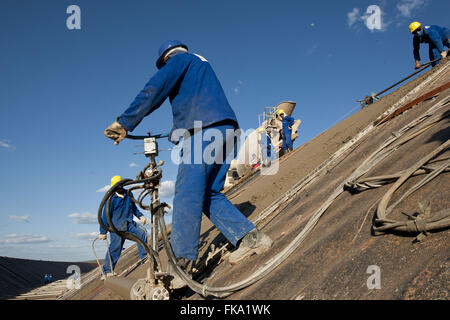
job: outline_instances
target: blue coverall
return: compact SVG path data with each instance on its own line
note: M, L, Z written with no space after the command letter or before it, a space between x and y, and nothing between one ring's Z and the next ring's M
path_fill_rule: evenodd
M413 51L414 57L416 61L421 61L420 52L420 43L429 43L429 57L430 61L440 58L440 53L445 50L444 46L450 49L450 28L442 27L435 25L425 26L423 28L423 36L414 35L413 40L413 45L414 49ZM438 62L434 62L431 66L435 66Z
M192 135L189 139L183 140L183 144L192 144L193 148L192 156L199 151L195 147L195 135L207 135L209 130L217 130L223 132L228 129L238 128L238 123L234 112L228 102L222 87L211 66L205 58L192 53L181 53L170 58L165 65L153 76L124 113L119 117L118 121L126 130L131 131L141 122L143 118L158 108L169 97L171 102L174 126L172 132L176 129L185 129L191 131L195 128L194 121L201 121L203 129ZM233 245L255 227L220 191L223 187L230 162L207 163L202 155L200 163L190 164L183 162L179 165L176 183L173 206L171 244L176 257L195 261L198 256L198 246L200 234L200 228L203 211ZM234 150L217 155L217 160L230 156L236 156L236 144L233 138ZM209 143L200 139L203 152ZM171 137L172 143L180 140ZM221 141L222 146L225 147L225 141Z
M115 194L111 198L110 208L111 220L115 227L119 231L126 231L135 234L144 242L146 242L147 238L146 230L138 225L133 220L133 215L140 219L143 215L137 208L135 203L125 193L122 198ZM103 268L104 273L112 272L111 269L114 270L116 264L120 257L124 245L125 239L116 234L117 233L110 232L110 240L109 253L107 251ZM146 251L142 246L138 244L138 255L140 259L146 258ZM103 223L107 226L109 226L106 216L106 204L104 205L102 217ZM100 234L106 234L106 230L100 226ZM112 269L110 265L110 259L111 258ZM110 252L111 257L108 257Z
M289 148L293 148L293 144L291 138L292 130L292 126L296 120L292 117L287 115L285 115L282 121L282 140L283 138L282 148L283 150L287 150Z
M262 160L263 164L264 164L269 160L271 159L271 143L269 135L265 132L264 131L261 135L260 144Z

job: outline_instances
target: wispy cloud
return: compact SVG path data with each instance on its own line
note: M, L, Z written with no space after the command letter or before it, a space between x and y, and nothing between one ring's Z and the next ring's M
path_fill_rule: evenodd
M137 167L137 164L133 162L129 164L129 167Z
M347 13L347 23L349 27L351 27L357 22L360 20L360 10L357 8L353 8L353 9L351 12Z
M82 248L86 246L82 245L68 245L60 244L56 244L54 245L50 245L47 247L55 249L61 248L64 249L71 248L69 249L78 248Z
M427 0L401 0L396 6L400 13L400 16L406 18L411 18L413 14L413 12L418 10L421 9L427 5L429 1Z
M73 223L78 224L97 224L98 222L97 216L88 212L83 212L85 213L73 213L68 215L69 219L73 219Z
M7 149L12 150L17 149L14 146L10 144L9 140L2 139L4 140L0 140L0 147L6 148Z
M174 195L175 185L174 181L168 180L170 181L162 181L161 184L159 191L160 196L163 197L171 197Z
M74 235L74 238L81 240L91 240L97 237L99 233L97 232L92 232L90 233L78 233Z
M0 239L0 244L28 244L45 243L53 241L51 240L46 236L36 235L14 234L8 234L2 239Z
M109 185L105 185L105 186L95 191L101 193L105 192L109 190L111 186Z
M17 222L29 222L29 216L9 216L9 219Z
M243 85L243 81L239 80L238 81L237 80L238 84L234 89L235 94L239 94L242 86Z
M319 44L318 43L314 43L312 46L307 49L307 54L309 55L313 55L317 50L319 46Z

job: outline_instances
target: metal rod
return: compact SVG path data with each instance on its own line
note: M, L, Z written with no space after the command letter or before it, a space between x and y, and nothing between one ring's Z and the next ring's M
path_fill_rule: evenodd
M374 97L377 97L382 94L394 87L401 83L405 81L429 67L431 64L440 60L442 59L440 58L428 62L422 65L420 69L396 83L384 90L375 95Z

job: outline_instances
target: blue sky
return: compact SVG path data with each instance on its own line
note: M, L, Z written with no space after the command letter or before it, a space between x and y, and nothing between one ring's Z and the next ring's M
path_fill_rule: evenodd
M104 193L100 191L116 173L132 179L146 163L145 156L134 153L143 151L138 142L126 141L115 147L103 134L103 130L124 111L156 70L155 63L159 46L167 39L177 39L187 44L190 50L207 58L212 65L243 128L257 128L259 115L265 108L290 99L298 103L293 116L302 119L301 134L294 147L306 142L358 109L357 100L373 91L377 93L413 71L412 40L407 27L413 21L448 26L449 1L441 0L349 1L221 1L200 0L146 1L63 0L46 1L1 0L0 5L0 204L0 255L45 260L74 261L92 259L91 240L99 229L94 217ZM167 102L143 121L133 133L138 134L168 132L172 126L171 105ZM172 186L176 176L176 166L170 162L170 151L162 151L160 158L164 160L165 201L172 202ZM369 30L363 18L369 5L377 5L382 11L382 30ZM66 27L67 7L74 4L81 8L81 30L70 30ZM160 143L160 149L168 149L173 146L165 140ZM425 62L429 59L424 46L421 53ZM103 244L97 248L102 257L105 251Z

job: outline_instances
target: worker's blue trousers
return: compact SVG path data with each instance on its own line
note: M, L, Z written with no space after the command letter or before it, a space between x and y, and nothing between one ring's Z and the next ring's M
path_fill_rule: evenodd
M440 58L441 58L440 52L437 47L433 44L430 44L429 47L429 57L430 61ZM447 46L447 50L450 49L450 42L447 38L446 40L443 40L443 44L446 48ZM433 67L441 61L436 61L438 62L434 62L431 64L432 66Z
M289 148L293 148L293 144L291 138L292 130L290 129L286 129L288 130L283 130L282 135L282 148L283 150L287 150Z
M116 234L117 233L110 232L110 241L109 252L106 253L103 269L104 273L108 273L111 272L110 261L109 253L112 254L111 255L112 270L114 270L115 266L120 257L123 247L125 239ZM140 238L146 244L147 237L146 230L142 227L138 225L134 222L126 222L128 225L126 229L129 232L134 234ZM146 251L142 246L138 244L138 254L140 260L146 257ZM115 226L119 230L124 230L120 226Z
M261 154L262 161L265 162L271 159L271 142L269 136L266 134L262 134L260 142Z
M225 124L206 128L196 133L183 142L183 159L179 166L175 189L173 208L171 243L175 256L185 258L193 261L197 260L200 235L200 230L203 212L231 243L236 246L237 242L255 227L221 192L231 160L236 154L237 143L233 136L226 138L226 130L234 129L234 126ZM216 144L215 138L214 144L219 152L212 152L213 160L204 156L212 146L211 141L203 141L202 134L207 137L214 129L219 130L213 132L221 132L223 139ZM190 147L190 154L186 154L184 147Z

